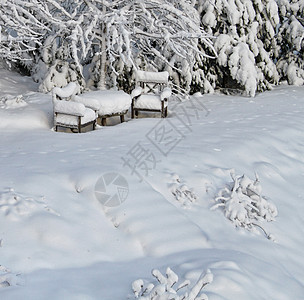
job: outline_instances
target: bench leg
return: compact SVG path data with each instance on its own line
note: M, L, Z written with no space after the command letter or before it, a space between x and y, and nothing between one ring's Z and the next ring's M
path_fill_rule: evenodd
M81 133L81 118L79 115L78 120L78 132Z
M122 124L124 121L124 115L120 115L120 120Z
M164 105L164 101L162 101L161 104L161 118L164 118L165 116Z
M132 98L131 109L131 118L134 119L134 101Z
M102 126L106 126L106 118L101 118L101 124Z

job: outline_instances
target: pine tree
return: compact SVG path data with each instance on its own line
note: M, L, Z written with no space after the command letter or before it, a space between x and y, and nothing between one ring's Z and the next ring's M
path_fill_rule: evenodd
M278 39L278 43L280 46L280 57L277 63L277 66L282 80L287 80L289 84L296 85L304 85L304 0L294 0L290 1L284 0L278 0L278 4L280 15L281 25L279 29Z
M208 1L199 1L199 11L201 15L203 25L208 33L215 36L216 40L214 46L218 54L218 59L214 62L209 60L205 60L198 64L197 69L201 69L200 76L197 80L197 85L204 91L211 91L216 87L243 89L247 95L254 96L256 92L271 88L272 84L276 84L279 80L279 78L274 61L277 57L277 46L275 36L277 27L279 23L279 18L277 5L274 0L231 0L227 1L219 0L212 0Z

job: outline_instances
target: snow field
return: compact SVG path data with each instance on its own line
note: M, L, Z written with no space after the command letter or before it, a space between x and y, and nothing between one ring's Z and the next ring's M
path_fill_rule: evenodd
M280 87L252 98L212 95L199 98L209 111L191 111L192 122L186 131L169 105L169 119L185 133L183 138L165 157L146 136L159 122L158 118L140 118L120 124L118 119L111 120L115 124L79 135L52 131L51 96L34 93L34 86L27 82L27 89L7 88L8 82L1 79L1 97L32 93L24 98L26 107L0 107L0 179L0 299L22 299L134 299L131 286L137 278L152 282L151 269L159 269L163 274L168 266L182 279L189 279L193 285L202 273L210 269L215 279L203 289L210 299L301 299L304 290L303 231L304 194L303 189L304 164L303 153L303 87ZM235 228L220 210L210 211L218 191L230 183L232 169L238 175L244 174L253 179L255 171L259 176L263 195L275 204L279 213L274 222L264 222L262 226L276 237L276 242L267 240L261 231L250 232L242 228ZM125 202L114 208L103 207L94 196L95 183L104 173L116 172L128 179L129 195ZM157 157L156 167L149 170L142 183L122 161L138 141ZM172 192L172 183L178 191L189 191L196 196L187 201L182 197L178 199ZM179 109L187 106L185 101Z

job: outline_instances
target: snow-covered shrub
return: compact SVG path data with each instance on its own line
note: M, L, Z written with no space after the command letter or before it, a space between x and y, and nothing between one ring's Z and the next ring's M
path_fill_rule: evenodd
M216 204L210 209L222 208L225 215L236 227L243 227L249 230L252 230L257 227L261 229L266 234L267 238L272 239L272 236L267 234L260 223L265 220L269 222L274 220L278 213L276 206L261 195L261 187L259 179L257 175L255 180L252 180L245 175L241 176L236 176L232 173L231 176L234 181L226 187L220 190L218 195L215 199Z
M47 93L51 91L54 87L59 87L61 88L67 85L68 83L73 82L78 82L79 87L83 89L85 85L85 84L84 80L79 72L77 72L75 65L67 62L67 61L56 60L53 65L49 68L45 77L39 87L39 91Z
M134 281L132 285L132 289L135 297L135 299L146 300L207 300L208 298L206 294L202 293L202 288L213 281L213 276L209 269L206 274L202 274L196 283L192 286L189 280L186 280L178 284L179 279L177 274L169 268L167 268L165 276L158 270L153 270L152 275L156 278L158 282L156 285L153 283L146 283L141 279Z
M189 207L189 206L197 201L198 197L193 191L193 189L190 189L180 178L177 174L173 174L175 175L172 175L172 183L169 184L169 188L171 192L177 201L181 203L181 205L185 207Z

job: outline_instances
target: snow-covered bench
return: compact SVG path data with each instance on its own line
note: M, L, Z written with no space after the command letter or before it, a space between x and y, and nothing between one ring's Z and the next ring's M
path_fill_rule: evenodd
M59 127L69 128L72 130L76 129L80 133L82 128L89 125L93 125L93 131L95 128L98 115L96 107L94 108L91 104L91 108L87 107L82 103L78 103L73 101L78 88L77 84L71 81L67 86L63 88L55 87L52 92L52 96L54 116L54 127L56 132Z
M74 101L82 103L88 107L97 107L98 116L101 118L101 123L104 127L106 124L106 119L110 117L116 116L120 116L120 121L124 123L124 116L128 111L131 105L131 96L122 91L108 90L99 90L95 91L86 92L80 95L76 96Z
M138 116L138 111L145 111L160 112L162 118L167 117L167 112L168 100L172 93L171 89L168 86L169 75L168 71L160 72L136 71L136 85L135 89L131 93L132 100L131 109L131 117Z

